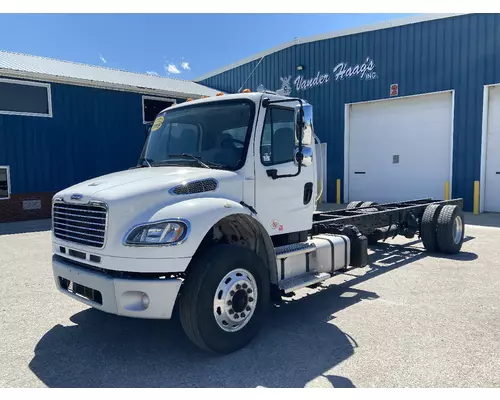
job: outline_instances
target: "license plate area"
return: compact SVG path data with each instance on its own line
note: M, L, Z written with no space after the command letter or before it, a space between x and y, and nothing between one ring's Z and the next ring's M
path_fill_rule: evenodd
M101 292L97 290L80 284L62 277L59 277L59 280L61 288L72 294L86 299L97 304L102 305L102 296Z

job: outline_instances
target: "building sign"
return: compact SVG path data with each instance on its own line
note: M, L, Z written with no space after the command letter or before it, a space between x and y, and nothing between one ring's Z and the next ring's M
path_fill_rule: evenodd
M371 80L379 78L375 70L375 64L373 60L368 56L364 62L365 63L353 65L348 65L348 63L344 62L338 64L334 67L333 71L336 81L346 79L344 78L358 77L362 80Z
M375 69L375 62L369 57L367 57L362 64L351 65L347 62L339 62L332 70L332 74L336 82L356 77L365 81L377 79L378 75ZM280 77L281 83L280 89L276 90L276 93L282 95L287 96L291 94L294 87L297 92L325 85L331 82L332 78L330 73L323 73L319 70L314 77L305 77L302 75L295 76L292 81L292 75L285 77ZM257 87L258 92L266 90L262 84Z
M23 207L23 210L37 210L41 209L41 200L24 200L22 203Z
M391 98L393 96L398 96L398 84L392 84L390 87L390 94Z

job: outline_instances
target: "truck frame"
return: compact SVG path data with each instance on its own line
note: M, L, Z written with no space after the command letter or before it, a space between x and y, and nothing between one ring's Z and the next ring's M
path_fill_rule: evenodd
M60 191L53 197L52 264L56 287L64 294L104 312L136 318L169 319L177 313L187 336L199 347L212 352L229 353L242 348L257 336L271 303L293 295L296 290L315 285L349 269L368 265L368 246L401 235L407 238L419 237L427 251L454 254L461 250L464 237L463 199L439 200L428 198L381 204L371 201L353 201L344 208L330 211L317 211L317 203L321 195L321 162L317 160L319 140L314 131L311 105L301 99L280 96L272 92L246 93L197 100L174 106L159 113L149 133L139 161L134 168L89 180Z

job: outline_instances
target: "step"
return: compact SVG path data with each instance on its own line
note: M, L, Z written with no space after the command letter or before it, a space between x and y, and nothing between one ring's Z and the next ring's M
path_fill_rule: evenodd
M279 282L279 288L286 293L292 292L301 288L309 286L318 283L327 279L333 275L325 272L309 272L304 274L286 279Z
M301 242L303 243L298 243L281 246L275 248L276 255L278 259L280 259L302 254L310 253L316 250L316 247L314 243L305 243Z

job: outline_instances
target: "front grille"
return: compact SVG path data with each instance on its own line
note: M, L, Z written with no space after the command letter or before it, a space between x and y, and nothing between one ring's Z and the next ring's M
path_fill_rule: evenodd
M53 230L54 236L60 239L77 243L83 245L101 248L104 246L106 231L107 210L105 206L96 204L79 205L60 202L55 202L53 206Z
M185 195L205 192L210 191L214 191L217 189L218 183L215 179L211 178L195 181L180 185L177 186L171 189L171 194L181 195Z

